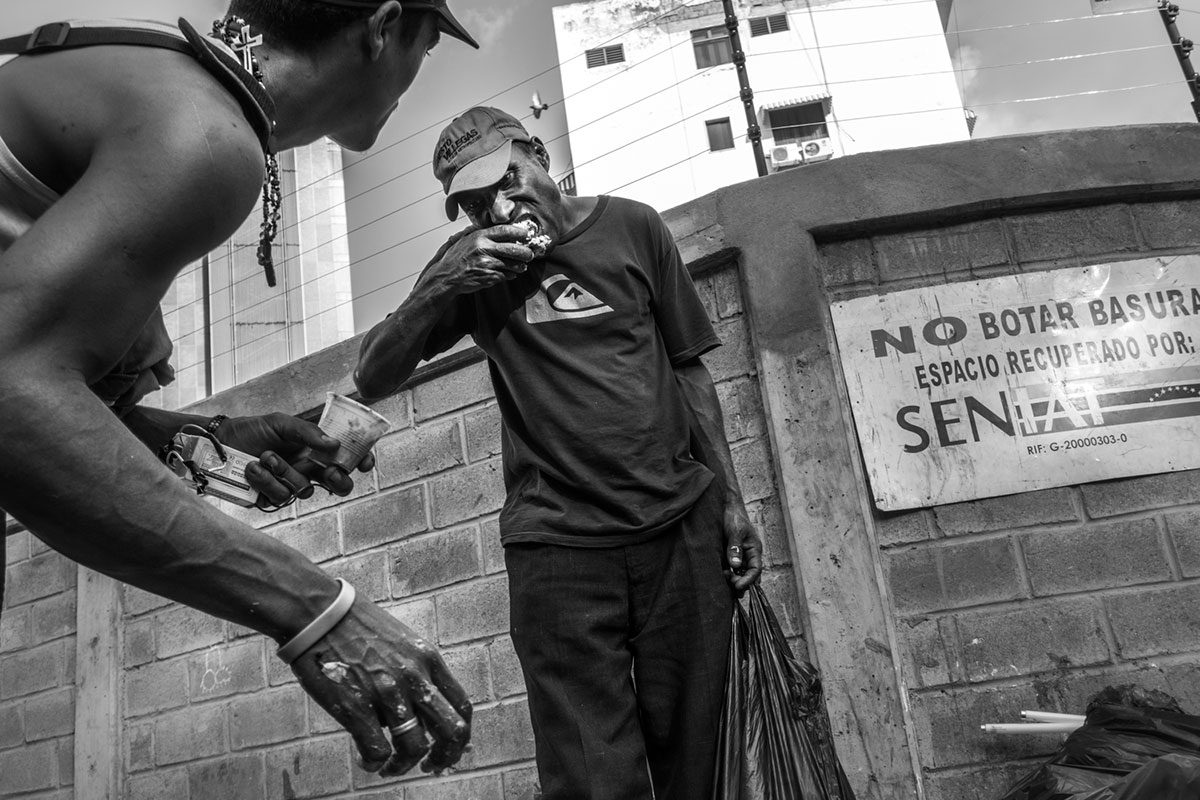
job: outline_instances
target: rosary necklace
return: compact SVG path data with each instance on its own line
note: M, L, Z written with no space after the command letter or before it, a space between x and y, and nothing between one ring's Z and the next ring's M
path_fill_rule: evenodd
M263 217L260 228L260 239L257 250L258 264L263 267L268 286L276 286L276 279L273 258L273 243L278 230L282 202L280 169L276 155L264 146L266 169L262 194ZM266 93L262 70L253 49L263 44L262 34L252 36L249 25L240 17L230 16L213 22L212 34L220 39L240 56L243 68L252 75Z

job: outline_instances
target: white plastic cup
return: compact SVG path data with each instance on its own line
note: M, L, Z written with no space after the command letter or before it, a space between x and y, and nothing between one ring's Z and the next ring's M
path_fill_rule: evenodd
M339 466L349 473L359 465L377 441L392 427L387 419L370 408L339 394L329 392L323 412L318 424L324 433L339 441L340 445L334 458L324 466Z

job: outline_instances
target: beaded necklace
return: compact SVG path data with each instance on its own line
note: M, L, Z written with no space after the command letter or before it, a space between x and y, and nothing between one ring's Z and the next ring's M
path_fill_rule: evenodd
M266 170L263 183L262 202L263 217L260 227L260 238L257 250L258 264L263 267L268 286L275 287L276 278L273 260L273 243L277 234L282 202L280 169L276 155L264 146ZM262 44L262 35L251 36L250 27L241 17L230 16L213 22L212 33L241 56L243 66L266 92L262 69L252 49Z

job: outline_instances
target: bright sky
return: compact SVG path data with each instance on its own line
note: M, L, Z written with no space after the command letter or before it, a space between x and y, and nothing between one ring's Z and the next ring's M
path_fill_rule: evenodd
M370 154L348 156L346 176L357 329L367 329L401 302L427 258L462 223L448 223L441 211L441 190L431 174L429 159L438 130L452 117L473 104L492 104L521 116L529 115L530 94L536 89L551 107L539 120L526 119L527 128L548 142L556 178L570 170L561 87L554 69L557 59L550 8L565 0L450 0L450 6L483 46L475 52L453 39L443 39ZM1195 121L1182 75L1153 0L1101 0L1106 3L1142 4L1151 10L1139 13L1092 16L1090 0L955 0L948 42L960 72L965 104L977 113L976 137L1077 127L1171 121ZM226 0L40 0L36 3L1 0L6 6L0 21L0 36L23 32L42 22L75 17L187 18L202 29L225 8ZM1177 22L1183 35L1200 40L1200 0L1174 0L1183 9Z
M1145 10L1092 16L1090 0L956 0L950 20L948 42L958 67L966 105L978 114L975 137L1081 127L1173 121L1196 121L1180 67L1154 0L1101 0L1126 7L1141 6ZM1181 10L1176 22L1183 36L1200 40L1200 0L1172 0ZM1193 63L1200 66L1200 51L1192 55Z

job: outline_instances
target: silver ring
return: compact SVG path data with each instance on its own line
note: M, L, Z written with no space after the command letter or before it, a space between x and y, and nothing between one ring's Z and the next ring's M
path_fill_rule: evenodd
M396 726L388 727L393 736L400 736L409 731L414 729L420 725L419 719L414 717Z

